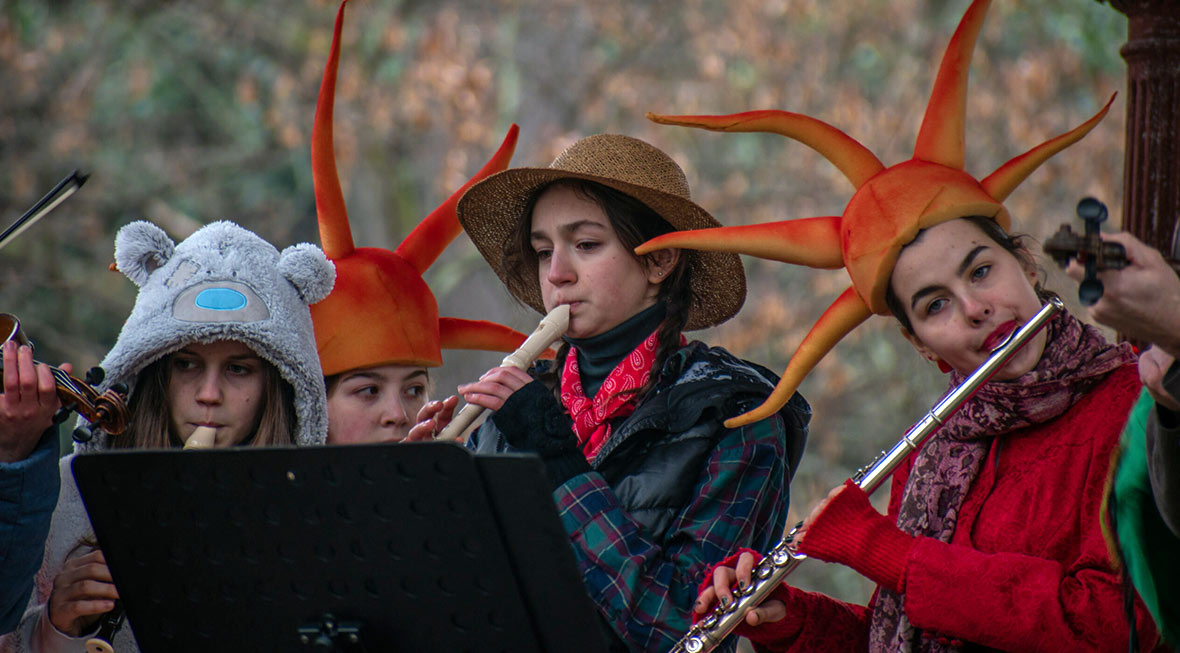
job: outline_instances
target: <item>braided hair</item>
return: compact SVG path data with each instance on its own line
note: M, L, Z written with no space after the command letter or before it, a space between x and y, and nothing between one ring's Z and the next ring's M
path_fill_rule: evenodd
M537 201L544 192L556 186L569 187L580 197L594 202L603 210L621 244L630 252L643 243L657 236L675 231L674 227L648 206L632 196L602 184L582 179L561 179L539 187L529 198L502 262L506 276L522 279L526 275L537 275L538 261L531 244L531 217ZM638 404L657 382L663 367L680 346L680 335L687 323L689 309L701 300L693 293L691 282L692 261L696 253L682 249L677 262L660 283L657 300L666 305L666 316L657 331L657 346L656 357L649 380L641 387L628 391ZM570 349L569 343L562 342L553 365L538 377L554 390L560 386L559 377ZM656 261L653 254L640 255L631 254L643 264Z

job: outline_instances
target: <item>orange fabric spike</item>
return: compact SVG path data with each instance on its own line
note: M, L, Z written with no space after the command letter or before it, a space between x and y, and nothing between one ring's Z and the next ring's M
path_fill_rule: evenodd
M507 168L513 154L520 128L514 124L510 129L499 149L478 173L470 179L415 228L397 249L396 253L412 263L420 273L424 273L437 258L445 248L462 230L456 214L456 206L459 199L470 186L488 176Z
M837 269L844 266L840 244L840 217L830 216L762 224L671 232L647 241L635 249L640 256L660 249L681 248L708 251L739 252L767 259L825 269Z
M792 357L782 377L773 392L762 405L740 416L726 420L726 428L735 428L769 417L778 411L792 396L802 381L826 354L846 335L870 317L872 313L850 286L829 307L806 336Z
M884 298L900 250L913 240L921 230L949 220L975 215L992 217L1007 231L1012 221L1001 201L1045 160L1084 137L1106 114L1111 102L1087 122L1007 162L981 182L964 170L966 97L970 60L990 0L974 0L964 15L944 54L917 138L912 159L886 168L862 145L839 130L813 118L785 112L760 111L726 116L681 116L647 115L656 122L724 131L759 131L781 134L812 147L839 168L857 189L840 217L790 221L665 235L641 245L639 253L670 246L750 254L768 259L817 267L833 267L832 230L838 230L840 257L853 285L828 309L793 356L775 392L761 407L725 423L731 427L755 421L778 411L819 360L848 332L872 313L889 314Z
M345 8L348 0L342 0L335 21L333 40L321 84L313 127L311 149L313 181L322 248L330 259L344 258L353 251L354 246L334 156L333 114L341 35Z
M318 350L325 376L353 369L389 364L436 367L442 364L441 347L513 351L527 336L496 323L440 320L436 300L421 275L461 231L454 208L460 195L471 183L507 168L520 130L513 124L499 150L477 175L421 222L395 251L369 247L355 248L334 157L332 119L345 1L338 10L331 48L320 89L312 138L312 161L318 219L323 250L336 265L337 281L328 297L311 307Z
M834 164L858 188L874 175L883 170L884 166L872 152L840 130L812 117L783 111L753 111L723 116L666 116L648 112L647 117L656 123L697 127L715 131L738 132L761 132L776 133L801 142L815 150Z
M468 349L511 352L516 350L523 342L523 334L500 324L488 321L453 318L440 318L441 343L443 348L452 349ZM545 358L553 358L555 354L550 348L541 356Z
M1082 138L1106 116L1117 95L1115 92L1101 110L1087 121L1070 131L1058 136L1007 162L981 182L982 187L993 197L1002 201L1030 174L1043 162L1061 150L1073 144Z
M944 54L917 138L914 151L914 158L962 170L965 158L965 110L970 62L979 31L991 0L980 0L971 5L960 22Z

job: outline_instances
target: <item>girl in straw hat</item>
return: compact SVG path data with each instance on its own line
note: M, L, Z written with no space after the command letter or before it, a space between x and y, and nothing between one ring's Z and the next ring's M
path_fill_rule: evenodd
M1128 345L1110 345L1098 331L1061 312L894 473L887 517L873 509L864 491L849 480L810 514L794 541L806 556L847 565L879 585L869 606L853 605L783 585L737 629L765 650L955 651L971 649L1037 651L1122 650L1133 632L1147 651L1158 639L1140 604L1130 625L1121 612L1124 597L1098 522L1111 456L1140 388L1135 357ZM951 374L951 386L958 385L1047 300L1031 255L1019 238L1007 235L1010 219L1001 201L1044 160L1081 138L1107 112L1015 159L979 182L962 170L967 66L989 2L975 0L963 18L944 57L911 160L886 168L865 148L841 132L812 118L784 112L762 112L715 118L659 118L667 122L725 129L774 131L810 144L841 168L858 189L842 216L664 237L639 249L700 246L773 255L777 260L848 269L853 285L821 320L793 357L779 391L788 392L835 342L874 312L894 315L916 350ZM726 561L705 580L695 611L702 616L716 600L732 601L732 583L748 583L755 556L748 551Z
M769 371L699 342L687 342L680 332L715 325L734 315L745 299L744 272L737 255L666 250L646 257L633 254L633 247L659 233L719 225L706 211L691 201L684 173L665 153L640 140L618 135L595 135L574 143L547 168L515 168L492 176L473 186L458 203L459 221L515 298L542 313L568 303L571 320L555 362L539 364L530 374L508 366L490 370L477 382L458 388L467 401L495 411L467 443L480 452L536 452L543 460L589 596L597 605L614 651L665 651L687 626L699 574L738 547L766 545L777 539L785 520L788 483L803 448L811 408L797 394L780 410L752 424L729 430L720 417L751 408L768 398L776 378Z
M341 3L337 15L333 40L318 99L311 149L319 231L325 252L336 265L337 281L330 296L311 307L317 346L325 376L329 418L328 443L339 444L404 441L430 395L430 369L442 366L441 348L514 351L524 339L524 334L491 322L439 317L438 303L421 275L461 231L454 209L460 195L474 181L505 168L514 150L518 129L513 124L501 148L475 177L421 222L394 251L354 245L333 151L333 109L345 2Z

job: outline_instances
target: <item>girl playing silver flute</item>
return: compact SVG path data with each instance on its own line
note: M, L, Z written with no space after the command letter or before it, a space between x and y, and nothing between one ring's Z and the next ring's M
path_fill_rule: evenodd
M1098 331L1062 311L894 473L887 516L876 512L864 491L850 482L834 491L807 518L794 538L798 551L812 558L846 565L878 584L869 606L849 604L782 584L767 602L749 612L739 631L764 651L944 651L975 650L1037 651L1125 650L1132 629L1146 651L1158 641L1149 617L1138 605L1132 624L1123 616L1123 590L1104 541L1099 515L1111 457L1141 387L1131 347L1109 343ZM979 181L963 170L967 66L989 2L974 1L948 46L917 140L913 159L887 168L855 140L816 119L784 112L756 112L739 116L658 118L665 122L728 129L774 131L806 142L832 160L858 189L841 217L813 219L831 223L827 231L801 220L750 228L736 239L722 230L664 237L641 248L688 247L746 251L759 235L762 253L777 249L783 262L832 261L847 268L853 284L808 340L827 344L792 360L779 391L788 392L833 343L873 313L893 315L918 353L950 373L950 386L959 385L1006 337L1036 313L1048 296L1023 238L1008 235L1011 219L1001 201L1044 160L1083 137L1105 114L1105 108L1084 124L1031 150ZM702 616L716 601L731 602L733 585L749 584L753 553L731 557L705 580L695 613ZM803 260L792 249L806 248L811 259Z

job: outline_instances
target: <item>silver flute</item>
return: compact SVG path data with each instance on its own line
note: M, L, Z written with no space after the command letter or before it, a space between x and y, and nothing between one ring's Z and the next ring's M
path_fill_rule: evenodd
M1012 333L977 370L927 412L925 416L908 430L902 439L887 452L883 452L867 466L858 470L851 480L870 495L914 452L989 379L1063 308L1062 301L1054 297L1039 310L1027 324ZM696 624L679 640L669 653L703 653L714 650L741 622L749 611L761 604L766 598L807 556L796 551L794 539L801 526L800 522L753 568L750 586L734 589L734 600L727 606L719 606Z

